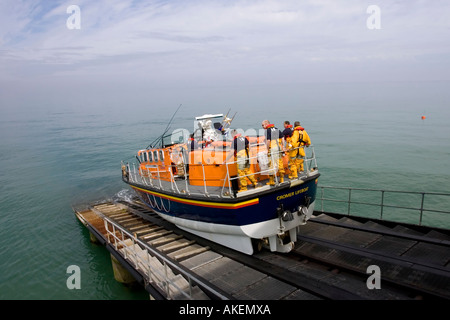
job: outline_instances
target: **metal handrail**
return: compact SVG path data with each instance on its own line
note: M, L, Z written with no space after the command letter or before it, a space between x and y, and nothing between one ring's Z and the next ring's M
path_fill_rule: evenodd
M131 164L127 163L128 179L134 183L153 187L161 190L164 188L161 182L160 173L166 172L170 172L172 192L182 194L182 191L179 190L177 186L173 187L174 176L173 175L171 169L177 167L177 165L165 166L169 169L152 171L152 173L156 173L157 177L152 176L148 168L147 169L147 178L140 173L140 169L136 169L136 163ZM239 179L239 177L230 177L228 167L230 165L237 165L237 161L227 161L223 163L227 166L227 171L224 177L224 181L221 192L216 194L207 188L205 176L204 165L202 163L203 181L203 192L199 194L206 196L231 197L236 196L231 192L226 192L233 180ZM305 155L304 160L305 169L304 171L307 176L313 169L317 168L317 160L315 156L314 146L311 145L306 148L303 146L295 148L296 149L302 148L312 150L309 152L311 156ZM276 173L275 163L278 158L283 156L286 151L280 151L271 153L272 160L272 164L268 169L255 172L253 172L249 175L259 174L268 175ZM250 163L257 163L258 156L255 156L247 158ZM184 179L186 183L186 190L190 195L191 193L188 188L186 173ZM276 178L275 185L280 183ZM185 168L184 169L187 173L186 166L188 164L184 164ZM228 187L226 187L226 183L228 180ZM157 183L153 182L157 179Z
M152 283L152 279L157 275L159 279L163 279L160 284L164 287L158 287L165 291L167 299L175 297L170 290L169 284L176 289L184 296L189 299L194 299L192 292L193 286L197 285L206 290L217 298L223 300L228 300L229 298L221 292L193 274L188 272L182 267L168 257L158 251L145 242L139 239L134 235L107 217L104 217L104 222L107 233L107 242L114 246L118 253L119 244L123 248L128 248L121 253L124 258L133 263L137 268L140 263L147 266L147 273L139 273L146 279L148 283ZM167 272L167 268L171 269L174 275L181 274L187 280L189 292L187 293L174 282ZM164 272L151 267L149 262L151 256L161 261L164 268ZM136 245L146 251L146 258L141 257L136 251ZM132 246L125 244L126 240L132 240ZM133 255L134 261L128 258L129 253ZM112 226L112 230L108 227L108 223ZM120 232L120 236L116 233ZM135 269L139 272L138 268Z
M379 220L385 220L390 221L393 219L386 219L384 215L386 208L403 209L414 211L418 211L420 214L417 222L412 224L423 225L423 216L425 212L430 213L435 213L450 214L450 211L434 209L427 207L425 200L433 196L440 196L449 197L449 205L450 203L450 193L434 192L403 191L397 190L376 189L366 188L339 187L331 186L317 186L321 189L320 197L315 198L321 202L320 212L325 212L325 211L334 213L345 214L349 216L361 216L361 211L356 214L352 211L352 205L363 205L380 207ZM386 204L385 201L385 197L388 193L408 195L419 195L420 206L414 206ZM362 191L376 193L382 196L379 202L354 201L351 196L354 195L354 191ZM347 213L339 212L334 212L335 208L328 210L324 210L324 202L337 203L347 203ZM325 197L325 190L343 190L348 192L346 197L345 195L340 198L335 198ZM374 199L375 197L370 198Z

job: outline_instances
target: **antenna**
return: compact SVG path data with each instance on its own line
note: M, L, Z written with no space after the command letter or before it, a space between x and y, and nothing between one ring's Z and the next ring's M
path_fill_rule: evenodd
M162 141L163 138L169 129L171 124L173 120L173 119L180 108L181 108L182 104L181 103L174 113L168 123L165 130L164 130L163 134L153 141L147 148L148 149L149 147L154 145L160 141Z
M221 126L223 129L227 129L231 124L231 123L236 115L237 113L237 112L234 114L232 118L228 118L229 112L230 114L231 108L224 117L223 121L222 122Z

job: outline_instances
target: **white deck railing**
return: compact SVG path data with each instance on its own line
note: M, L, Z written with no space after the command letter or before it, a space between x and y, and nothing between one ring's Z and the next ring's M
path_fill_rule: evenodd
M232 187L234 180L238 180L240 176L230 176L230 168L237 165L237 161L230 161L225 163L227 171L222 180L221 187L216 187L208 186L204 168L208 166L202 163L197 165L201 165L203 174L202 177L203 182L202 186L194 186L189 183L188 164L184 163L182 164L184 175L176 176L173 174L175 168L180 168L180 164L169 166L165 166L165 170L155 170L156 165L151 165L147 166L147 172L141 170L136 162L123 164L126 168L127 175L122 177L128 182L146 187L150 187L153 189L169 191L176 193L193 195L198 194L210 197L235 197L236 195ZM317 163L314 148L311 144L309 147L300 147L295 149L304 148L306 156L304 158L304 171L299 172L299 179L303 179L309 177L313 172L316 173ZM266 169L251 173L251 175L275 175L275 185L281 184L277 175L278 170L277 165L279 157L285 156L285 151L271 154L270 164ZM259 163L258 155L248 158L251 164ZM168 174L171 179L161 179L161 174Z

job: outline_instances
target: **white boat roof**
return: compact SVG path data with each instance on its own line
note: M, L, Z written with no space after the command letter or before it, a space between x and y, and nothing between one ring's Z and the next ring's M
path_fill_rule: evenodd
M223 114L205 114L205 115L194 118L197 120L201 120L213 118L219 117L223 117Z

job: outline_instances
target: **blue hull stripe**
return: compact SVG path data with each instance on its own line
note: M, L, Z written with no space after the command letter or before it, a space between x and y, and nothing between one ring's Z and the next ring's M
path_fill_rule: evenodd
M308 196L311 204L315 199L318 179L316 178L297 186L275 190L272 192L258 195L253 198L238 202L218 202L194 200L178 197L163 193L159 190L155 191L136 186L132 186L143 201L154 210L160 213L179 218L218 224L238 226L246 225L271 220L278 217L277 209L283 205L283 210L297 211L300 205L304 205Z

